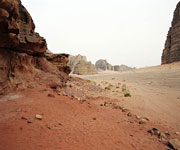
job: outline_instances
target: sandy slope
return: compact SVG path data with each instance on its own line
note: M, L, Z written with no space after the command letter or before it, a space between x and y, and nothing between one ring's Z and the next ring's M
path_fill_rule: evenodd
M178 97L180 97L179 89L180 85L180 72L179 68L163 69L148 70L144 69L125 73L110 73L82 77L95 81L86 81L76 78L72 78L67 84L67 88L62 92L45 87L28 89L0 97L0 150L75 150L148 150L164 150L169 148L160 142L156 136L152 136L147 133L148 129L157 128L161 131L169 131L171 135L167 140L173 138L180 138L180 135L175 135L175 131L179 131L179 121L180 103ZM120 109L112 109L112 105L104 106L99 106L105 102L114 103L129 109L127 112L124 112ZM130 91L132 97L125 98L120 87L116 88L120 82L120 86L126 84ZM136 118L136 114L142 117L147 117L151 120L143 124L139 124L139 119ZM101 89L111 83L117 91L105 90ZM42 115L43 119L39 120L35 119L36 114ZM127 116L130 110L133 116ZM81 97L84 101L78 101L79 97ZM104 84L104 81L109 82ZM62 96L68 94L69 96Z
M117 83L121 83L121 85L126 84L129 89L132 96L131 98L124 98L118 97L121 104L128 108L132 111L140 115L144 115L149 117L153 121L169 128L171 128L177 131L180 131L180 74L180 63L170 64L166 65L139 69L131 71L119 73L102 73L97 75L91 76L82 76L82 78L89 79L94 81L101 85L101 81L106 81L114 85L117 85Z
M68 150L100 150L104 149L109 150L163 150L167 147L159 142L155 136L148 135L147 131L156 125L149 123L141 126L133 117L127 117L126 113L109 107L103 107L93 104L93 100L90 99L82 103L81 103L76 99L65 96L59 96L49 89L45 90L39 89L28 89L28 90L9 95L1 98L0 107L0 150L53 150L57 149ZM43 116L43 120L38 120L34 118L37 113ZM46 96L50 93L54 94L55 98ZM160 126L155 126L162 130L166 129ZM20 118L22 117L28 118L27 120ZM32 121L32 123L27 123L28 120Z

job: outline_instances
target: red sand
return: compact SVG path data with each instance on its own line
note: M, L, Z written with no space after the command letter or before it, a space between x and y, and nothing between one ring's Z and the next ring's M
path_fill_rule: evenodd
M147 130L156 127L164 131L167 130L150 122L141 126L133 117L128 117L127 113L123 113L122 111L113 109L109 107L102 107L94 103L95 99L89 99L82 103L77 100L70 97L57 95L50 89L43 91L43 89L28 89L22 92L18 92L14 95L20 95L21 97L13 100L9 100L1 98L0 103L0 150L53 150L57 149L68 150L136 150L163 150L168 148L158 141L157 137L148 135ZM35 119L35 114L39 114L43 116L42 120ZM27 124L27 120L21 119L22 116L33 122ZM54 94L55 98L46 96L50 93ZM103 99L96 99L102 101L106 101Z

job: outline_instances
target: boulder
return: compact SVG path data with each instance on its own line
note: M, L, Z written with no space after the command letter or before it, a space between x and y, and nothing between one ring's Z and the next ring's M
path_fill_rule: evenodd
M175 11L174 12L174 16L172 21L171 26L168 32L167 38L165 43L165 47L162 54L161 61L162 64L166 64L175 62L180 61L180 2L179 2L176 7Z

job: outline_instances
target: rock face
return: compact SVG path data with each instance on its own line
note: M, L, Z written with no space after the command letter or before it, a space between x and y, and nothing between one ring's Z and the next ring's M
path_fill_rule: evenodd
M165 47L163 51L162 58L161 57L162 61L162 64L166 64L174 62L180 61L180 1L177 5L177 6L174 12L174 15L171 27L170 28L168 33L166 42L165 43Z
M115 65L114 67L114 71L126 71L131 70L136 68L132 68L125 65L122 65L118 66L120 65Z
M99 59L101 60L96 61L95 66L97 70L112 70L113 72L114 68L114 67L110 64L106 61L108 60Z
M69 63L67 64L71 67L72 71L73 74L84 75L89 75L96 74L97 72L95 66L90 62L88 62L85 56L78 55L76 56L70 56Z
M134 69L134 68L129 67L125 65L114 65L114 66L108 63L107 60L99 59L101 60L96 61L95 65L97 70L102 70L107 71L105 70L116 71L126 71Z
M69 71L67 65L67 61L68 55L64 54L60 55L46 54L47 45L45 39L41 37L38 33L34 32L35 26L32 19L30 15L21 3L20 0L1 0L0 3L0 95L12 90L28 88L32 88L43 84L52 87L60 87L64 86L66 81L68 78ZM61 63L57 64L58 60Z

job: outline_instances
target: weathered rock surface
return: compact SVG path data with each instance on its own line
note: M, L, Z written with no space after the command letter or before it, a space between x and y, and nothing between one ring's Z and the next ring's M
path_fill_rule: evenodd
M95 66L97 70L112 70L113 72L114 68L114 67L110 64L106 61L108 60L99 59L101 60L96 61Z
M180 141L177 139L171 139L171 141L170 139L168 143L169 145L169 146L175 150L180 150Z
M46 42L44 38L40 37L38 33L34 32L35 26L32 19L30 15L21 3L20 0L1 0L0 3L0 95L12 90L19 89L23 89L28 87L33 88L39 85L45 84L46 86L60 87L64 86L66 81L67 81L69 72L67 68L66 69L68 55L64 54L60 55L54 55L46 54L46 57L44 56L46 52L47 46ZM59 65L53 65L58 61L60 61Z
M101 60L96 61L95 65L97 70L103 70L118 71L126 71L131 70L136 68L132 68L125 65L114 65L114 66L108 63L107 60L99 59Z
M35 27L34 23L30 15L27 11L25 7L22 5L20 0L1 0L0 3L0 46L1 48L5 48L9 50L13 50L13 51L26 53L32 55L43 55L47 48L46 40L37 33L35 31L34 33Z
M58 70L67 74L69 74L71 71L70 67L68 66L67 65L69 61L68 56L69 58L69 54L54 54L48 50L47 51L45 54L46 59L56 66L58 67L56 68L60 69Z
M136 68L129 67L125 65L115 65L114 67L114 71L126 71L131 70Z
M163 51L162 58L161 57L162 64L166 64L174 62L180 61L180 1L177 5L177 6L174 12L174 15L171 27L170 28L168 33L166 42L165 43L165 47Z
M88 62L85 56L78 55L76 56L70 56L68 65L71 67L73 75L74 74L83 75L87 75L96 74L97 72L95 66L90 62Z

